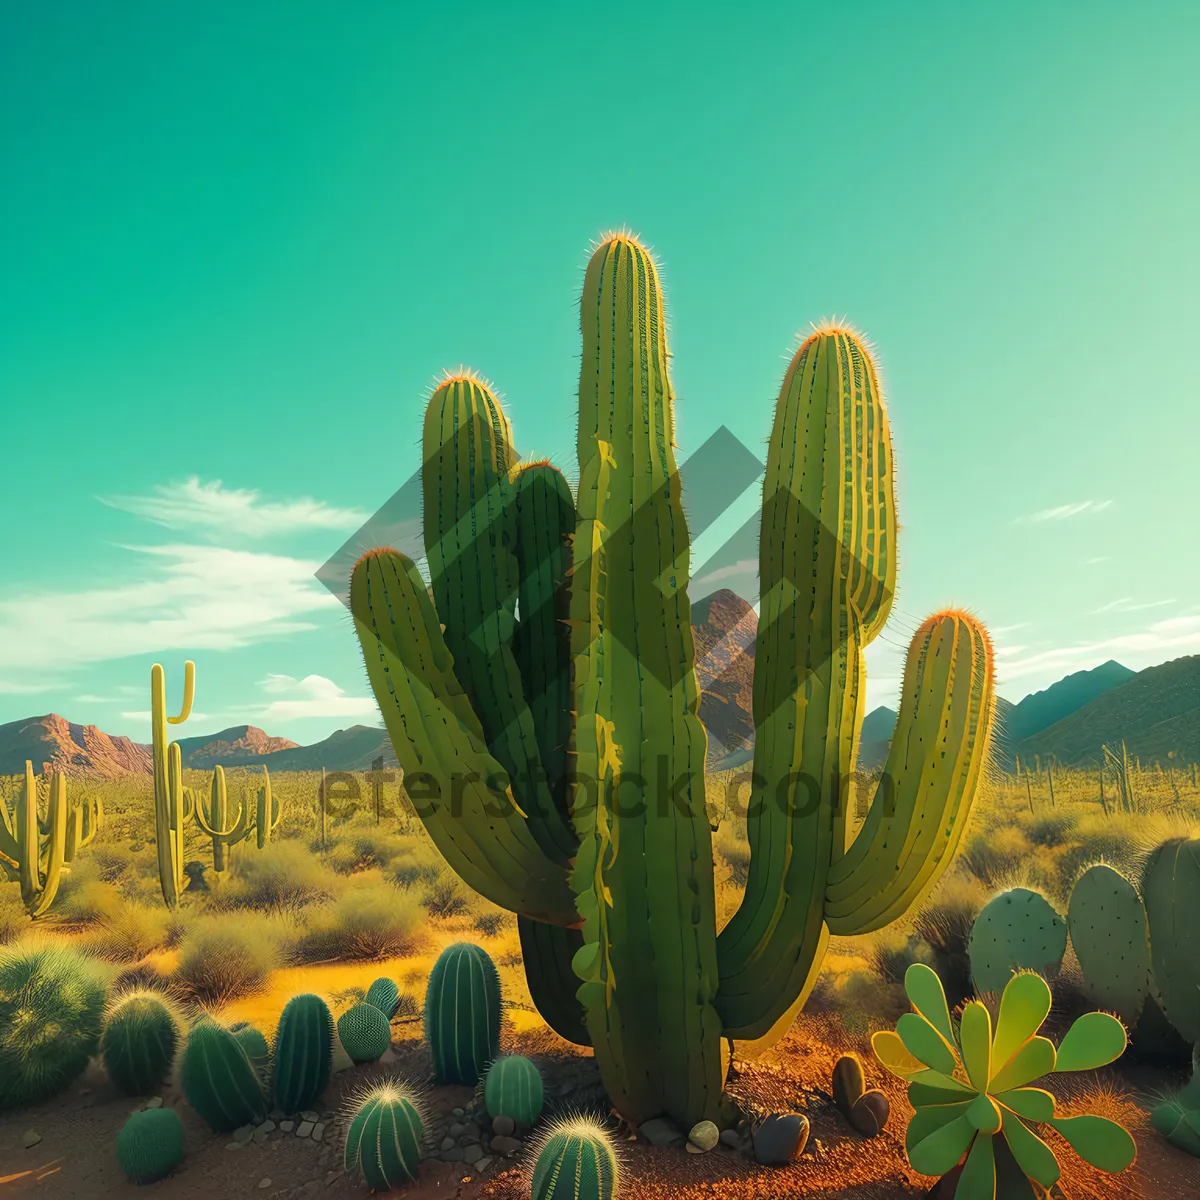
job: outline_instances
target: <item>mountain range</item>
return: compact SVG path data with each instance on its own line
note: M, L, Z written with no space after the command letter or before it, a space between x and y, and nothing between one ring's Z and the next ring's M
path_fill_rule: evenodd
M1014 704L998 701L996 755L1001 764L1052 758L1066 766L1097 762L1103 745L1125 741L1128 751L1148 763L1173 759L1186 763L1200 761L1200 657L1184 657L1136 673L1112 660L1090 670L1076 672ZM753 677L757 616L752 607L733 591L720 590L692 607L701 718L709 735L709 768L738 767L753 754ZM398 764L384 728L357 724L306 747L253 726L240 724L211 735L178 738L185 769L211 770L214 765L235 766L266 765L271 771L363 771L379 763L390 769ZM151 771L151 747L121 736L110 736L93 725L78 725L54 713L0 725L0 776L20 773L26 760L72 777L110 778ZM884 764L896 720L896 711L882 705L865 716L860 740L859 767L870 771Z

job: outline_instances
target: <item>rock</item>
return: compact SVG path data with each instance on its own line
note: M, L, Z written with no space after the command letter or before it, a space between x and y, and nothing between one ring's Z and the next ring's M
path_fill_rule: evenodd
M42 1141L42 1136L33 1130L27 1130L23 1137L23 1144L26 1149L32 1148Z
M743 1139L736 1129L731 1128L721 1132L719 1136L719 1141L724 1145L730 1148L737 1149L741 1148Z
M802 1153L808 1138L810 1127L808 1119L802 1115L792 1113L769 1115L755 1131L753 1137L754 1154L757 1162L769 1166L780 1166L789 1164Z
M497 1135L492 1138L490 1147L493 1152L508 1157L520 1152L523 1145L521 1141L513 1136Z
M296 1136L302 1138L308 1138L312 1132L315 1126L314 1122L306 1119L300 1123L296 1130Z
M145 1107L147 1110L161 1108L163 1104L163 1100L161 1096L155 1096L147 1100Z
M890 1113L890 1106L886 1095L881 1091L873 1089L864 1093L854 1104L849 1113L850 1123L856 1130L867 1137L877 1136L886 1126Z
M315 1123L320 1120L320 1116L316 1111L306 1110L300 1114L301 1120Z
M702 1154L707 1153L707 1150L689 1141L685 1148L688 1153L693 1154Z
M234 1140L243 1145L247 1144L253 1139L255 1131L255 1127L250 1125L245 1125L235 1130L232 1136Z
M477 1129L469 1128L461 1137L461 1142L465 1144L478 1144L480 1141L480 1135Z
M502 1115L496 1117L492 1122L492 1129L494 1134L506 1137L511 1137L515 1132L516 1127L515 1122L511 1117Z
M312 1140L319 1142L322 1141L326 1126L326 1122L322 1121L315 1124L311 1136Z
M291 1132L295 1127L295 1122L291 1120L283 1120L279 1122L279 1129L284 1132Z
M461 1148L455 1146L447 1150L442 1152L440 1156L443 1161L450 1163L463 1161L463 1152Z
M465 1114L465 1110L461 1107L454 1107L451 1111L453 1116L457 1118L462 1118Z
M643 1123L639 1126L638 1131L651 1145L658 1147L682 1147L686 1142L686 1138L682 1131L670 1120L661 1117L652 1119Z
M239 1150L243 1148L243 1144L236 1141L232 1141L226 1144L226 1150Z
M491 1157L485 1155L484 1157L477 1159L473 1165L477 1172L482 1173L490 1166L493 1161Z
M272 1181L269 1177L265 1177L259 1181L258 1188L264 1190L272 1186Z
M274 1108L267 1114L269 1119L279 1122L286 1116L279 1108Z
M715 1147L718 1143L720 1136L720 1132L715 1124L710 1121L701 1121L692 1128L688 1135L689 1148L693 1147L700 1152L705 1152Z
M466 1126L457 1121L449 1126L448 1135L456 1139L462 1136L466 1131Z
M439 1147L441 1151L445 1152L453 1148L455 1144L454 1138L448 1136L443 1139Z

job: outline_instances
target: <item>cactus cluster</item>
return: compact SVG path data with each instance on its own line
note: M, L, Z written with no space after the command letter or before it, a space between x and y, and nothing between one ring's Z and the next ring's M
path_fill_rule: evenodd
M160 1107L135 1113L127 1120L118 1137L117 1152L119 1164L135 1184L148 1184L163 1178L177 1166L183 1157L183 1126L178 1114L172 1109Z
M667 1114L683 1127L725 1118L723 1041L764 1041L784 1031L816 981L828 936L872 932L899 917L940 878L957 847L988 753L995 703L991 646L983 626L961 611L940 612L918 628L906 664L898 728L881 785L858 837L849 838L864 681L863 649L883 630L894 594L896 524L888 421L874 363L863 339L842 326L817 330L798 348L783 378L768 452L760 536L761 613L756 643L754 786L747 831L752 854L744 901L718 939L703 773L705 755L689 606L689 537L674 454L674 409L661 285L654 260L636 238L621 233L602 240L589 262L582 291L577 493L548 463L520 463L507 417L490 387L470 373L446 378L430 397L423 433L424 534L431 589L410 559L392 550L372 551L355 565L350 584L351 610L372 687L406 777L423 782L422 820L452 869L486 898L517 913L531 995L548 1024L566 1038L592 1046L613 1104L632 1121Z
M906 1130L906 1149L911 1166L923 1175L946 1175L963 1160L963 1169L954 1193L956 1200L993 1200L997 1193L997 1143L1001 1138L1028 1182L1049 1190L1062 1174L1053 1150L1036 1132L1038 1126L1053 1128L1087 1163L1113 1174L1129 1168L1137 1152L1132 1136L1119 1124L1094 1115L1059 1117L1052 1093L1033 1085L1045 1074L1095 1069L1116 1060L1126 1049L1126 1030L1116 1017L1095 1011L1076 1019L1059 1046L1037 1034L1051 1007L1051 991L1039 974L1014 975L1003 989L994 1030L989 1009L977 1000L967 1003L957 1024L952 1021L941 982L935 972L923 964L913 964L905 974L905 990L915 1010L901 1017L894 1031L877 1032L872 1039L873 1052L885 1068L908 1082L908 1099L916 1111Z
M0 1111L27 1106L60 1093L81 1075L98 1046L102 1031L107 989L103 970L91 959L63 945L51 943L0 947Z
M1132 1026L1145 1019L1153 1005L1159 1005L1172 1025L1188 1043L1200 1043L1200 928L1195 921L1179 920L1179 913L1200 912L1200 838L1171 837L1152 849L1142 868L1139 887L1107 864L1095 864L1084 870L1071 889L1065 922L1038 893L1020 887L996 896L981 910L971 934L969 949L973 977L979 990L999 992L1016 969L1030 969L1051 975L1059 969L1069 936L1091 999Z
M348 1172L357 1171L371 1188L384 1193L417 1178L425 1130L421 1102L416 1092L403 1084L394 1081L373 1088L352 1103L343 1155L344 1169Z
M38 918L47 912L53 904L64 875L79 851L92 841L103 819L103 805L97 797L85 797L73 803L68 802L65 776L48 774L48 795L46 818L40 817L37 800L37 785L31 761L26 760L24 776L11 817L4 803L0 800L0 870L6 878L19 883L23 902L31 917Z
M136 989L115 997L106 1014L99 1050L108 1075L118 1089L130 1096L150 1095L168 1078L184 1038L182 1018L175 1004L161 993L150 989Z
M487 1070L484 1081L484 1100L486 1111L491 1118L508 1117L520 1128L530 1128L541 1115L544 1099L544 1088L540 1072L530 1060L519 1055L503 1055L495 1060Z
M389 1021L394 1017L399 1006L400 998L399 990L393 979L382 977L372 982L365 993L364 1003L372 1005L382 1012Z
M498 1056L502 1005L499 974L489 955L476 944L463 942L447 946L436 961L428 982L424 1007L425 1036L432 1052L435 1078L439 1084L459 1083L474 1086L492 1061Z
M216 1133L230 1132L244 1125L261 1123L268 1108L259 1075L241 1042L236 1035L209 1017L202 1017L191 1027L184 1050L180 1075L182 1089L189 1103Z
M541 1139L530 1178L531 1200L613 1200L619 1186L620 1172L614 1139L604 1127L590 1118L567 1118L554 1124Z
M328 1084L332 1068L333 1036L333 1020L328 1006L322 998L313 994L301 994L291 998L285 1006L279 1020L275 1036L273 1069L271 1085L275 1105L287 1114L311 1108Z
M885 1094L878 1089L867 1089L862 1062L856 1055L848 1054L840 1057L835 1064L832 1076L832 1093L835 1105L854 1128L865 1136L874 1137L884 1130L890 1115L890 1104Z

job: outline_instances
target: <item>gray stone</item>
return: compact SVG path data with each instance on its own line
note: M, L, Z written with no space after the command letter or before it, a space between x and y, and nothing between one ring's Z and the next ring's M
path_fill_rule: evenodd
M283 1120L279 1122L279 1129L284 1132L291 1132L295 1127L295 1122L291 1120Z
M281 1121L285 1115L279 1108L273 1108L268 1114L268 1118L277 1122Z
M474 1162L474 1167L477 1172L482 1173L490 1166L493 1160L490 1156L485 1156L478 1159Z
M269 1177L265 1177L259 1181L258 1188L264 1190L272 1186L272 1181Z
M454 1138L447 1136L441 1141L439 1149L444 1152L449 1150L454 1147L455 1143Z
M737 1130L731 1128L721 1132L719 1140L725 1146L735 1149L740 1149L742 1144L742 1139Z
M492 1138L490 1145L491 1150L496 1153L507 1157L519 1153L523 1146L522 1142L518 1139L510 1136L499 1135Z
M253 1139L255 1131L255 1127L250 1125L245 1125L235 1130L232 1135L234 1140L244 1145L249 1143Z
M515 1132L516 1128L515 1121L509 1116L502 1115L496 1117L492 1122L492 1129L494 1134L506 1137L511 1137Z
M714 1148L718 1143L720 1132L714 1123L710 1121L701 1121L692 1128L688 1135L689 1149L694 1148L699 1152L705 1152Z
M23 1137L23 1144L26 1149L32 1148L42 1141L42 1136L33 1130L27 1130Z
M314 1122L306 1119L300 1123L296 1130L296 1136L303 1138L308 1138L314 1129Z
M761 1165L780 1166L789 1164L802 1153L808 1138L810 1127L808 1119L800 1114L791 1113L769 1115L754 1132L753 1141L755 1158Z
M477 1144L481 1141L478 1129L470 1128L461 1136L460 1141L465 1144Z
M243 1144L236 1141L232 1141L226 1144L226 1150L239 1150L243 1148Z
M465 1114L465 1110L461 1107L455 1107L451 1110L453 1116L457 1118L462 1118Z
M315 1124L320 1118L318 1112L307 1110L300 1114L301 1120L311 1122Z
M465 1125L455 1122L448 1127L448 1135L453 1138L459 1138L467 1131Z
M460 1162L464 1159L463 1150L459 1147L455 1146L450 1149L442 1152L440 1156L442 1160L449 1163Z
M163 1100L161 1096L155 1096L148 1099L145 1106L147 1110L161 1108L163 1104Z
M655 1118L641 1124L638 1131L652 1145L658 1147L682 1147L687 1140L683 1132L671 1121L665 1118Z
M276 1130L276 1122L270 1119L266 1119L256 1127L256 1132L260 1132L264 1134L268 1134Z
M326 1122L322 1121L315 1124L311 1136L312 1140L319 1142L322 1141L326 1126Z

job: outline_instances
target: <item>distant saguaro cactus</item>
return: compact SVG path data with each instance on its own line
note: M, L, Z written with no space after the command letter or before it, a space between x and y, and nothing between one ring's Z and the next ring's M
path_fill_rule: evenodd
M168 908L175 909L187 884L184 873L185 822L193 814L194 800L191 791L183 786L181 753L178 744L167 740L167 724L182 724L191 713L195 686L195 664L189 660L185 663L184 697L179 714L173 717L166 715L165 677L162 665L154 664L151 669L151 701L154 802L157 856L161 891Z

